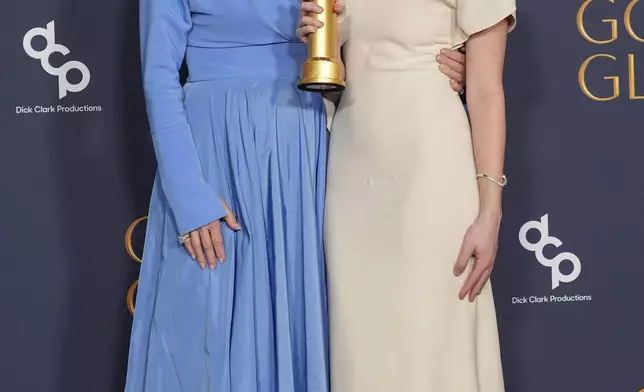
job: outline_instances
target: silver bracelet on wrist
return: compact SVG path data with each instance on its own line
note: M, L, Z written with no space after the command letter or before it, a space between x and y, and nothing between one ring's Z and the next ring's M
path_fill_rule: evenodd
M507 179L506 175L502 175L500 181L488 175L480 173L476 175L477 180L478 179L482 178L491 182L501 187L505 187L507 184Z

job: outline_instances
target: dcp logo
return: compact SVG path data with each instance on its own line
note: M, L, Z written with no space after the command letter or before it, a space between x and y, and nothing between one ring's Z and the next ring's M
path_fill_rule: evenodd
M79 92L85 89L88 85L90 81L90 72L86 65L78 61L69 61L57 68L53 67L50 63L50 57L52 53L59 53L65 56L71 52L67 47L55 43L55 29L54 20L48 23L46 28L37 27L30 30L26 33L23 39L23 47L26 54L33 58L41 61L42 68L49 74L58 77L59 95L59 99L64 98L68 92ZM71 69L75 69L81 72L82 78L78 83L73 84L68 81L68 74ZM32 44L33 38L41 36L46 40L46 44L45 48L39 51L33 48Z
M572 253L568 252L560 253L551 259L546 258L543 253L545 245L552 245L557 248L564 244L557 238L549 235L548 214L542 216L540 221L529 221L522 226L519 231L519 240L522 246L527 250L534 252L537 260L541 265L551 268L552 282L552 290L556 289L561 283L570 283L579 277L581 270L581 263L578 257ZM573 267L572 271L568 274L563 274L560 269L561 263L566 260L571 262ZM527 237L528 232L534 229L540 233L540 239L535 243L531 243Z

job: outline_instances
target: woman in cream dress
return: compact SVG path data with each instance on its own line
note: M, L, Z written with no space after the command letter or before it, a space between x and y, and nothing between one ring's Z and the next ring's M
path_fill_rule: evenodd
M331 337L331 387L334 392L502 392L504 388L494 304L490 284L486 284L495 259L501 215L501 191L505 182L503 172L505 141L505 108L502 83L502 74L507 34L514 24L515 0L349 0L341 27L348 38L342 49L348 80L331 127L326 214L326 241ZM471 127L460 99L434 64L440 48L447 46L459 47L467 43L466 78ZM315 30L310 17L301 20L300 36ZM312 5L303 2L303 11L313 11Z

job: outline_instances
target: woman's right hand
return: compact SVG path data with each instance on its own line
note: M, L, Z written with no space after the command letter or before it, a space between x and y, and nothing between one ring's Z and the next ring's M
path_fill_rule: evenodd
M300 0L301 10L301 15L296 32L299 39L304 42L307 42L308 35L314 33L325 24L322 22L309 15L312 13L318 14L322 13L324 9L312 0ZM342 14L345 10L345 0L336 0L334 10L336 14Z
M459 299L463 300L468 296L470 302L474 302L489 279L495 262L498 248L498 238L500 226L501 213L480 213L476 220L468 229L465 234L458 258L454 266L454 274L458 276L462 275L470 263L474 263L458 295Z
M221 220L231 229L235 231L242 230L236 219L236 218L223 199L221 201L226 212L226 216L219 220L213 222L189 233L188 238L182 243L193 259L197 261L201 268L205 269L207 264L212 271L216 268L218 262L223 264L225 260L225 253L221 227Z

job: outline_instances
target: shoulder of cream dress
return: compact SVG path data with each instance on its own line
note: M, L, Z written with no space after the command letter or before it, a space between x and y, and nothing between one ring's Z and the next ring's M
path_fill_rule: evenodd
M470 36L493 26L505 19L508 17L510 22L509 31L512 31L516 25L516 0L444 0L456 10L456 21L452 35L453 48L461 47L467 40Z

